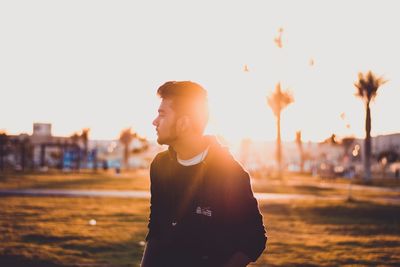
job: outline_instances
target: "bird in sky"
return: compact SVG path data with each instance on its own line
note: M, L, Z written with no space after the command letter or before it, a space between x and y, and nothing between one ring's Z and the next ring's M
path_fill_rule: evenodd
M279 28L278 33L279 34L278 37L274 38L274 40L275 44L279 47L277 48L282 48L283 46L282 40L283 28Z

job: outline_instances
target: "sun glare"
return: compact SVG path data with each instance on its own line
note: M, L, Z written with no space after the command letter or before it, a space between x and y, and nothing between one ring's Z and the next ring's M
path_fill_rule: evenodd
M400 97L398 77L396 72L400 68L397 51L400 44L395 35L398 16L390 5L365 4L363 14L373 16L378 8L384 16L376 20L357 19L359 6L353 2L344 5L313 3L313 8L307 9L300 3L293 3L289 10L286 1L268 2L268 10L258 1L233 5L222 21L219 11L225 10L225 5L213 5L213 9L201 8L202 12L182 23L180 11L173 8L168 12L157 12L158 20L151 19L145 13L133 15L128 11L110 6L98 6L113 19L105 22L103 15L82 12L93 7L88 4L78 11L69 6L68 12L60 10L53 14L40 5L32 5L32 13L16 12L17 6L10 7L14 12L2 12L0 16L14 26L3 33L1 70L4 78L0 80L0 87L7 99L0 107L0 114L14 114L0 117L1 128L12 134L23 132L30 133L33 122L52 122L55 135L67 135L86 127L91 128L91 137L98 139L116 139L121 128L132 127L140 134L155 138L154 128L151 124L158 104L155 94L157 87L168 80L191 80L201 83L209 92L211 115L209 131L236 140L245 138L272 140L276 137L275 118L266 103L266 98L278 83L293 92L295 102L282 112L282 140L293 140L296 131L302 130L304 140L320 141L333 133L362 137L364 132L363 119L365 115L363 104L354 97L354 84L358 72L372 69L389 80L373 105L373 135L399 131L398 125L387 119L388 115L400 113L397 101ZM64 24L71 14L75 15L73 24ZM370 38L370 32L379 32L382 38ZM347 116L346 123L339 116L344 112ZM207 12L207 21L203 20L203 12ZM204 22L198 25L196 18ZM55 32L52 38L47 32ZM341 14L339 21L336 14Z

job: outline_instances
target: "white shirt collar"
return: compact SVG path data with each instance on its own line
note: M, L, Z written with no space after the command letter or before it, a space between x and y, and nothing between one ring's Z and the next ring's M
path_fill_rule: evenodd
M192 166L197 164L203 161L205 157L206 157L208 153L209 148L208 146L205 150L192 158L186 160L180 159L178 156L177 159L178 163L184 166Z

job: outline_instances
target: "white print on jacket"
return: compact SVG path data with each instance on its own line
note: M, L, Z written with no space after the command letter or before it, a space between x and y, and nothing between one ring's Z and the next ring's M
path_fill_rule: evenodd
M203 207L203 208L199 206L196 209L196 214L202 215L210 217L212 216L212 211L210 207Z

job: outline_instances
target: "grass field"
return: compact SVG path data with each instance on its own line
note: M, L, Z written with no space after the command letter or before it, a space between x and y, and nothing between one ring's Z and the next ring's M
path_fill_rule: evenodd
M36 266L41 267L56 266L138 266L143 250L143 241L147 231L148 199L114 198L96 198L40 197L2 196L0 200L0 266ZM274 200L260 202L260 208L263 214L269 237L267 250L253 266L400 266L400 205L368 200L371 195L366 192L355 192L355 201L321 199L315 200ZM146 172L135 172L128 175L115 176L111 174L60 174L15 176L1 177L2 188L19 188L29 186L34 188L115 189L131 190L148 188L148 178ZM309 183L305 186L298 185L292 186L290 182L297 178L290 178L286 182L257 180L253 184L255 189L262 190L269 186L271 192L291 192L326 196L347 193L342 189L325 189ZM382 195L386 197L387 193L372 191L373 196Z
M90 171L84 172L85 171L66 173L58 172L21 174L17 173L3 174L0 173L0 189L32 188L43 189L90 189L125 190L149 190L149 178L148 170L138 170L116 174L112 171L105 172L101 171L95 173Z
M76 198L22 197L2 197L0 201L2 216L0 220L0 266L68 266L72 265L103 266L136 266L143 251L139 241L143 241L146 233L146 225L148 210L148 200L142 200L103 198ZM91 225L90 220L95 220L97 225Z
M148 170L143 169L116 174L111 170L107 172L100 171L96 173L88 171L65 173L57 172L20 174L16 173L6 174L0 174L0 189L17 189L22 188L45 189L64 189L87 190L149 190L149 175ZM349 180L343 179L336 179L322 180L317 177L312 177L309 175L287 175L284 180L275 179L270 177L266 178L256 173L253 175L252 186L255 192L276 193L309 194L316 196L347 196ZM370 184L381 186L384 188L400 187L400 181L391 179L384 180L380 179ZM371 190L365 191L354 191L353 189L352 194L356 197L367 199L376 196L380 196L383 192L375 192ZM333 183L345 186L341 188L324 187L324 185ZM387 197L400 196L400 192L388 192L384 193ZM355 180L352 184L362 184L362 180Z

